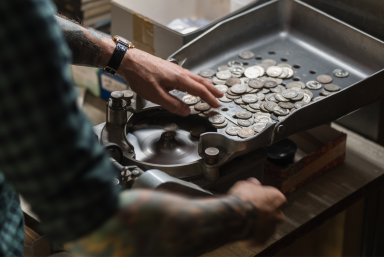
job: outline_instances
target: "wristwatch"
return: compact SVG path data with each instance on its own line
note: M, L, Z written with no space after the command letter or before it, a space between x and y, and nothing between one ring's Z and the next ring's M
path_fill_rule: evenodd
M116 35L116 36L113 37L113 41L116 43L116 47L114 52L110 60L107 65L103 70L103 72L109 75L114 76L117 72L117 71L126 52L129 48L134 48L134 46L131 42L126 39Z

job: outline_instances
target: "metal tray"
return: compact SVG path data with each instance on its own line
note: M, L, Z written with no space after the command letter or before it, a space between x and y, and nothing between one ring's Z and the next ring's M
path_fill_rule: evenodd
M238 58L238 52L245 50L253 51L259 59L273 59L280 62L284 57L289 64L294 65L295 76L291 79L284 80L284 84L296 80L304 81L315 80L318 75L325 74L332 75L333 69L340 68L349 71L349 76L345 78L337 78L333 76L334 83L340 86L342 90L318 102L314 102L295 111L284 120L277 123L270 123L264 131L250 138L244 139L229 136L220 128L217 133L208 133L201 136L199 146L199 153L203 156L203 151L208 147L217 147L224 151L219 160L218 166L238 156L260 147L274 143L292 134L305 130L333 121L383 97L384 91L384 42L370 36L298 0L276 0L250 10L220 23L182 48L169 58L197 74L202 68L210 68L215 70L218 66L227 64L231 60L245 61ZM233 103L221 103L228 111L222 113L230 119L236 112L243 109ZM253 65L261 61L253 59L248 61L249 65ZM315 98L322 90L312 90ZM315 70L315 74L310 73Z

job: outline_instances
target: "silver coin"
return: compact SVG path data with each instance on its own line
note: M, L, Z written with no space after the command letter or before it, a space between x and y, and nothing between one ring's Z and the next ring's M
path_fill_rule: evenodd
M332 82L333 81L332 77L331 77L327 75L320 75L317 77L317 81L323 84L327 84Z
M246 138L250 137L254 135L254 130L251 128L244 128L238 131L238 136L240 136L242 138Z
M248 84L251 87L256 89L260 89L263 88L264 84L261 80L253 79L251 79Z
M236 94L242 94L246 92L247 90L247 86L243 84L239 84L232 86L230 89L230 91Z
M289 71L289 69L285 67L280 67L282 68L282 72L280 76L277 78L283 79L287 77L289 73L288 69Z
M226 93L233 96L238 96L238 94L232 93L234 92L230 92L232 91L228 88L227 92Z
M239 131L243 128L236 126L230 126L226 128L225 132L229 135L233 136L237 136Z
M248 60L254 58L254 53L253 53L249 51L243 51L239 53L239 57L242 59Z
M313 94L310 90L304 89L305 90L301 90L306 94L310 97L311 100L313 98Z
M292 90L297 91L299 91L297 92L302 91L302 89L297 87L293 87L289 89Z
M263 68L264 70L264 74L265 72L265 70L271 66L274 66L272 65L260 63L259 63L254 66L259 66Z
M225 96L221 97L223 98L219 98L219 101L227 103L234 101L233 100L228 98Z
M308 104L302 101L299 102L296 102L295 104L295 108L298 109Z
M259 76L263 76L265 73L265 68L263 66L259 65L255 65L254 68L255 66L258 70L259 68Z
M235 103L239 105L244 104L245 104L242 99L241 97L239 98L234 100Z
M302 82L298 81L293 81L295 82L291 82L286 85L287 90L288 89L291 89L293 87L297 87L303 89L304 89L306 85Z
M244 74L247 78L256 78L260 76L260 70L256 67L254 66L252 66L245 69Z
M239 125L243 127L248 127L254 124L254 120L255 119L251 118L246 120L244 119L239 119L237 120Z
M233 86L237 84L242 84L242 83L241 79L237 78L230 78L226 80L225 84L229 86Z
M246 93L249 93L253 90L255 90L247 85L247 89Z
M240 78L242 75L242 73L238 72L233 72L232 75L233 78Z
M325 86L324 84L324 89L331 92L335 92L340 90L341 88L338 86L334 84L326 84Z
M253 89L248 93L257 93L259 90L260 89Z
M287 79L292 78L294 74L294 71L290 68L288 68L288 74L286 78Z
M229 69L230 68L226 65L222 65L224 66L219 66L217 69L218 72L223 71L228 71Z
M292 66L286 63L280 63L276 66L280 67L285 68L283 67L287 68L292 69Z
M256 120L257 117L263 117L261 116L268 117L269 117L270 119L271 115L270 113L257 113L254 115Z
M236 113L236 117L240 119L248 119L252 117L252 113L248 111L240 111Z
M314 90L318 90L318 89L322 88L322 84L317 81L308 81L306 84L307 88Z
M260 110L252 109L254 108L250 107L250 104L249 106L248 104L246 109L251 112L254 113L258 112Z
M265 80L269 81L273 81L277 83L277 85L279 85L284 81L282 79L276 78L268 78Z
M294 101L299 101L303 99L304 97L304 93L301 91L297 91L297 93L298 93L296 97L292 98L290 99Z
M243 66L243 63L238 61L236 61L232 60L234 61L229 61L228 64L229 67L236 66Z
M259 100L257 96L258 95L250 94L244 94L246 95L242 95L242 98L243 102L248 103L254 103L258 101Z
M248 104L241 104L240 107L244 109L247 109L248 108Z
M270 89L266 88L264 88L258 93L266 94L270 92Z
M270 111L266 109L264 105L266 102L262 102L260 105L260 109L262 112L269 113Z
M205 78L211 78L215 73L213 70L209 69L204 69L200 71L199 74L201 76Z
M278 85L277 82L269 80L265 80L263 86L266 88L273 88L277 86Z
M209 117L210 117L220 114L220 109L218 108L213 108L209 109L210 110L204 112L205 115Z
M190 110L190 115L193 115L201 113L199 112L201 111L199 111L194 108L194 106L189 106Z
M229 71L232 73L236 73L236 74L238 73L243 74L245 70L244 67L240 66L233 66L231 67L230 67Z
M191 95L185 95L182 99L182 101L186 104L190 105L194 105L200 101L200 97L195 96Z
M270 116L267 116L263 115L261 116L255 116L255 123L262 123L267 124L271 122L272 120Z
M258 110L260 110L260 106L261 102L258 102L254 103L248 105L253 109Z
M277 103L278 102L275 98L275 93L271 93L273 94L270 94L266 96L266 100L269 101Z
M330 95L334 93L329 91L328 91L324 89L323 88L320 94L324 96L329 96Z
M212 82L216 85L225 85L226 81L227 80L222 80L218 78L215 76L214 76L212 80Z
M275 107L273 112L278 115L280 116L284 116L289 114L290 113L288 109L281 108L280 106L277 106Z
M273 112L274 109L277 105L277 103L268 101L264 103L263 106L264 108L270 112Z
M327 97L322 96L319 96L313 99L314 102L319 101Z
M336 69L333 71L333 75L340 78L344 78L348 76L349 74L349 72L341 69Z
M304 96L302 102L309 103L310 102L312 98L306 93L304 93Z
M262 101L265 99L265 94L261 93L257 93L256 95L257 95L259 100Z
M207 116L203 113L201 113L197 114L201 117L208 118L208 116Z
M289 102L290 100L286 98L280 93L276 93L275 95L275 99L279 101L280 102Z
M212 123L212 126L219 129L224 128L228 125L228 121L225 119L223 123L218 124L214 123Z
M297 97L298 93L297 91L289 89L285 90L282 93L283 97L288 98L286 99L291 99Z
M217 73L216 72L216 76L218 79L225 80L226 80L232 77L232 73L228 70L224 70L226 71L221 71Z
M282 108L287 109L291 109L295 107L294 103L290 102L279 102L278 105Z
M194 106L196 110L202 111L206 111L210 109L211 107L209 104L205 103L198 103Z
M262 61L262 65L263 64L271 66L275 66L277 64L276 61L275 61L271 59L266 59Z
M251 128L257 133L259 133L265 129L266 125L265 123L257 123L251 126Z
M212 123L219 124L224 122L225 121L225 117L223 115L219 114L209 117L209 121Z
M227 92L228 88L226 85L216 85L215 88L216 88L220 91L224 93Z
M271 92L276 93L280 93L284 90L279 87L274 87L276 88L270 88ZM285 88L284 89L285 91Z
M276 66L273 66L269 67L266 71L267 75L271 77L278 77L282 74L283 70L281 67Z
M230 90L230 88L225 94L225 96L229 99L237 99L242 97L239 95L235 95L229 94Z

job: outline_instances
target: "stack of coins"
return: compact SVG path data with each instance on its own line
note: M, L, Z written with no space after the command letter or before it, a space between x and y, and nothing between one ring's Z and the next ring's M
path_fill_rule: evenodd
M342 89L335 84L331 84L333 80L331 76L323 74L317 77L316 81L312 80L305 83L298 81L283 84L283 80L292 78L294 74L292 66L286 63L278 63L271 59L266 59L259 63L245 68L243 62L233 60L224 65L217 68L217 72L211 69L204 69L199 72L200 76L211 79L216 88L223 92L224 96L218 100L224 103L233 102L245 110L236 113L237 123L238 126L228 126L225 131L229 135L234 136L236 135L242 138L250 137L257 133L263 131L269 122L276 122L284 120L287 115L300 108L312 102L318 101ZM208 111L211 109L208 104L202 102L198 97L188 95L183 98L184 102L190 105L191 110L191 114L197 114L203 117L207 117L215 128L224 128L228 125L228 121L220 114L220 110ZM248 60L252 59L255 55L250 51L244 51L238 54L241 59ZM332 72L335 77L342 78L347 77L349 73L341 69L336 69ZM321 90L320 96L315 98L311 90ZM206 108L200 108L202 103Z

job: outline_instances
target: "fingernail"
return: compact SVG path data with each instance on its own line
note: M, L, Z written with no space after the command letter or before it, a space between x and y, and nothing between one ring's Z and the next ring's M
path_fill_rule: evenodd
M188 116L190 114L190 110L188 106L187 105L183 105L183 108L180 114L182 116Z
M262 185L260 181L253 177L251 177L247 179L248 181L253 183L257 185Z

